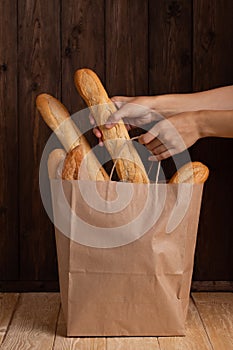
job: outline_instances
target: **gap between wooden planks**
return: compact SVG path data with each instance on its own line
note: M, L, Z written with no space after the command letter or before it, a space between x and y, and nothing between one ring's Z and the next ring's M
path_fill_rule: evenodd
M233 293L193 293L190 302L186 326L186 337L126 337L70 338L66 338L65 335L66 328L60 304L60 297L58 293L0 293L0 341L1 349L15 349L68 350L72 349L83 350L228 350L233 349Z

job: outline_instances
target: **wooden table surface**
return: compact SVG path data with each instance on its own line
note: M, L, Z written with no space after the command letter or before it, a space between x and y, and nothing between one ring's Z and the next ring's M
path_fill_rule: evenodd
M65 324L60 303L60 295L57 293L0 293L0 349L15 350L37 349L46 350L54 349L59 350L71 349L84 350L229 350L233 349L233 293L193 293L190 299L189 311L187 320L186 331L187 333L185 337L121 337L76 338L65 338Z

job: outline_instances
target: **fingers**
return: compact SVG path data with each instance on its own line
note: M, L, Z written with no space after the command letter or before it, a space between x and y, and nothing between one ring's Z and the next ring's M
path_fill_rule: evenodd
M150 143L146 144L147 149L151 151L156 148L162 144L160 140L158 138L154 138L156 139L153 139Z
M99 128L98 127L94 127L93 130L94 135L99 139L99 146L103 146L104 144L102 138L102 134ZM91 125L95 126L96 125L94 117L90 114L89 113L89 118Z
M125 104L117 111L111 115L106 123L106 128L111 128L116 124L122 119L125 117L127 117L129 112L127 105L128 104Z
M90 114L89 113L89 117L90 123L91 125L95 125L95 121L94 117Z
M96 126L93 130L94 135L98 138L101 138L102 136L102 134L100 130L99 130Z
M154 155L158 155L168 150L167 149L164 145L161 144L161 145L151 150L153 151L151 151Z
M119 110L124 104L125 104L129 102L134 99L134 97L122 96L115 96L110 99L114 102L114 103Z
M99 146L103 146L104 144L102 138L102 134L100 130L96 127L94 129L93 127L93 132L95 136L99 139Z
M156 124L153 128L149 130L150 131L140 136L139 141L141 144L145 144L146 145L150 143L153 139L157 138L159 134L158 131L158 127L156 126L160 123Z
M152 156L149 157L148 160L153 161L161 161L170 157L174 155L175 153L176 155L176 151L173 149L169 149L171 150L165 150L167 151L163 152L160 154Z
M122 96L114 96L110 99L114 102L120 102L125 103L129 102L135 98L136 97Z
M128 131L132 129L134 127L129 124L127 123L126 122L125 126L127 130Z

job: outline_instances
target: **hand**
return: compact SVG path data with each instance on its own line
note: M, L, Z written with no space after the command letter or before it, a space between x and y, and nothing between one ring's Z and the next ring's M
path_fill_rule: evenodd
M118 96L112 98L112 100L116 105L119 109L114 113L110 116L106 124L107 129L112 127L119 122L119 120L123 119L125 123L135 127L140 127L143 125L162 119L162 116L153 110L153 105L154 97L149 96L133 97L116 97Z
M127 130L147 124L153 121L159 120L163 117L158 113L153 110L154 100L155 98L151 96L133 97L124 97L116 96L112 98L112 100L118 109L116 112L111 115L106 124L106 128L111 128L118 123L120 119L123 119L126 126ZM93 131L96 137L99 138L99 145L103 146L102 138L102 134L99 128L95 127ZM90 124L95 125L95 119L90 115Z
M201 124L199 121L201 116L201 112L185 112L170 117L159 122L148 132L140 136L139 142L146 145L145 146L155 155L150 157L149 156L149 160L155 160L160 161L183 151L192 145L201 137L201 133L199 129Z

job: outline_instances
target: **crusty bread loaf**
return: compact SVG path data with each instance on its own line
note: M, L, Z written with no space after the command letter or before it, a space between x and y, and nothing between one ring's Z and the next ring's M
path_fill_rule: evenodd
M209 174L209 170L207 166L204 165L200 162L189 162L180 168L173 176L170 180L169 183L204 183L207 179Z
M48 168L49 178L52 179L61 179L62 175L63 163L65 159L66 155L66 152L62 149L55 149L49 154L48 161Z
M103 141L113 160L117 159L116 168L119 178L124 181L139 183L148 183L149 180L142 162L132 142L125 126L122 120L111 129L106 129L105 124L111 114L115 112L116 108L112 101L109 98L101 82L96 74L91 69L81 69L76 71L74 79L75 79L75 84L81 96L90 108L92 114L103 135Z
M87 141L70 117L69 113L63 104L51 95L46 94L42 94L37 97L36 104L44 120L50 128L54 131L68 153L72 151L71 156L67 155L64 165L63 173L66 174L70 174L70 167L72 169L74 164L72 160L75 156L77 166L79 166L85 157L85 167L82 169L86 169L85 178L94 181L104 181L109 180L109 176L99 162L92 151ZM75 172L73 168L73 174L75 174L75 180L77 177L78 171L78 167ZM67 157L71 161L72 165L67 161ZM63 179L68 179L65 176L64 174ZM81 178L84 178L84 174L82 174ZM82 147L82 153L80 151Z
M83 146L80 144L68 153L64 161L63 169L62 174L62 179L67 180L76 180L81 178L82 179L88 179L89 175L87 170L85 166L82 167L82 170L80 175L80 170L81 164L84 158L84 155Z
M37 96L36 103L37 108L42 116L47 125L54 131L58 138L61 142L67 152L79 145L81 133L78 129L75 124L72 120L68 111L62 103L52 96L44 93Z

